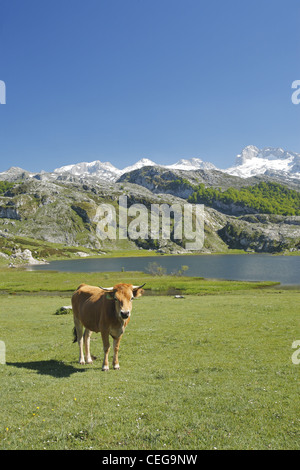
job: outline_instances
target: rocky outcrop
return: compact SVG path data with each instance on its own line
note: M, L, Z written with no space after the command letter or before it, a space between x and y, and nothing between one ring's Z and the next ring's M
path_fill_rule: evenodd
M123 183L121 182L133 183L146 188L154 194L167 193L181 198L186 199L194 192L189 180L186 181L181 177L182 171L176 170L171 171L157 167L144 167L144 168L135 170L129 173L124 174L119 178L118 182ZM189 177L192 178L190 173ZM187 172L191 173L195 172Z
M22 264L31 265L46 264L48 263L44 260L39 260L35 259L32 255L32 253L29 249L25 249L23 252L21 249L14 250L11 256L6 258L11 260L10 266L12 267L18 265L24 265Z
M15 207L9 206L0 206L0 218L4 218L8 219L19 220L21 219L21 217L18 211Z
M300 250L300 217L289 217L259 214L251 216L245 216L238 219L232 219L228 220L223 228L218 231L219 235L230 248L236 248L248 251L263 252L268 252L272 253L286 251L296 251Z

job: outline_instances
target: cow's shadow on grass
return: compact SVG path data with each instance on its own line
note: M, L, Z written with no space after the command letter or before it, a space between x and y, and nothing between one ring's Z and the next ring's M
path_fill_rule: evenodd
M51 376L57 378L63 378L70 377L73 373L84 372L87 370L81 367L76 367L70 364L66 364L60 361L54 360L47 360L45 361L19 362L6 362L6 366L13 366L19 368L25 368L31 370L37 371L38 374Z

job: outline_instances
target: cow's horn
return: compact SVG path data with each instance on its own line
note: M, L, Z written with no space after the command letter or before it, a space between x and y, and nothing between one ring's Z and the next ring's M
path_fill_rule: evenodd
M133 285L133 289L136 290L143 287L146 283L143 284L139 286L137 286Z
M102 290L111 292L112 290L113 292L113 287L106 288L101 286L99 286Z

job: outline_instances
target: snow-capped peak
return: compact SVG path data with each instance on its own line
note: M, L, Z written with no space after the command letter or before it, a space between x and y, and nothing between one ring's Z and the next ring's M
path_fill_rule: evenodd
M242 150L241 154L237 155L236 160L236 166L243 164L247 161L257 157L259 150L256 146L250 145L249 145Z
M117 168L109 162L102 162L97 160L92 162L81 162L76 164L64 166L60 168L54 170L54 173L59 174L69 173L76 176L95 176L99 178L108 180L113 181L119 177L123 172Z
M100 170L106 169L112 171L120 171L109 162L102 162L98 160L90 162L83 162L71 165L64 166L60 168L54 170L54 173L62 173L69 172L75 175L89 174L93 174L96 173Z
M284 176L288 176L296 178L300 178L300 154L293 153L280 148L267 147L263 149L259 149L256 147L251 145L244 148L240 154L236 158L236 163L234 166L224 170L227 173L244 178L264 174L276 174L280 173Z

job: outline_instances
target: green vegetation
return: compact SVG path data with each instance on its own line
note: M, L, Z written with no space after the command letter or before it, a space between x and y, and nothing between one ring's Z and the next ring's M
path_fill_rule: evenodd
M70 297L19 295L1 295L0 338L6 344L6 365L0 365L0 449L147 449L298 449L300 434L299 405L299 366L292 363L292 343L299 338L299 292L255 290L236 294L200 297L191 295L179 300L167 296L143 297L134 302L132 318L122 340L120 350L120 371L101 372L102 348L100 335L92 335L90 351L98 357L92 365L81 366L77 363L78 349L76 344L72 344L72 315L54 315L59 306L70 304ZM32 273L22 273L25 278Z
M0 195L4 194L7 190L11 189L14 185L15 187L15 183L13 183L6 181L0 181Z
M206 188L204 184L200 184L189 198L189 202L194 203L201 203L213 207L218 201L227 205L232 203L242 207L248 207L260 213L284 215L300 215L300 193L294 190L289 189L281 184L268 182L262 182L253 186L245 187L240 189L230 188L224 191L220 189L210 187Z

